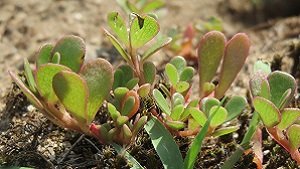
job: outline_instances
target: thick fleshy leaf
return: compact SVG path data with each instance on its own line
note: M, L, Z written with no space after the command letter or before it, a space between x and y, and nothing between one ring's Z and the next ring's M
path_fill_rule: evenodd
M32 70L28 61L27 58L24 58L24 70L27 82L30 90L34 93L36 93L36 85L35 80L33 75Z
M172 58L170 62L169 63L175 66L178 72L178 74L181 74L184 69L185 69L187 64L185 59L181 56L177 56L173 58Z
M122 141L126 144L129 144L131 140L132 137L132 133L129 127L127 126L129 125L124 124L122 127L122 132L121 132L123 135Z
M149 94L151 89L151 85L148 83L144 83L146 84L141 85L138 90L139 91L137 91L139 96L142 97L147 97Z
M258 95L267 99L270 99L271 98L270 87L269 83L268 82L266 79L263 79L261 83L261 87L260 91Z
M174 107L178 105L184 105L185 100L184 99L183 95L179 93L178 94L177 92L173 94L172 97L172 106Z
M119 127L128 122L129 118L126 116L119 116L116 121L118 126L119 126Z
M128 65L126 64L124 64L119 67L117 68L123 71L123 78L122 78L124 82L124 85L130 80L134 77L134 72L132 68Z
M295 122L300 116L300 109L294 108L286 108L282 110L281 115L281 120L279 124L277 126L279 129L284 130Z
M207 121L207 117L206 116L203 112L196 108L189 108L190 113L191 115L196 121L199 125L204 126L205 122Z
M53 90L52 83L53 78L57 73L62 71L65 70L70 71L72 70L67 67L62 65L53 64L51 63L47 63L40 66L36 73L35 78L36 83L39 94L50 103L55 103L58 99Z
M49 63L51 60L51 50L53 49L53 45L51 44L46 44L42 46L41 47L38 52L36 58L37 59L36 62L37 67L39 67L43 64Z
M253 101L253 105L255 109L258 113L260 115L261 119L266 127L272 127L276 125L280 122L280 112L276 106L270 101L262 97L255 97Z
M184 81L179 81L174 87L177 92L182 93L188 90L190 86L188 82Z
M279 104L278 108L281 110L282 109L288 104L290 96L292 92L291 91L293 90L289 89L285 91L282 96L279 102Z
M229 126L231 127L227 127L221 128L213 132L212 136L214 137L218 137L224 135L237 131L239 128L238 126Z
M152 13L150 12L160 8L164 6L166 2L162 0L153 0L151 1L150 1L146 4L145 5L142 10L144 13Z
M123 43L125 43L125 45L128 45L129 37L126 25L123 19L119 14L118 12L112 12L108 14L107 18L108 24L109 26L112 30Z
M175 121L167 120L165 123L171 128L175 130L179 130L184 128L185 127L185 123L180 121Z
M294 95L296 88L296 82L294 78L289 74L284 72L278 71L274 71L276 72L272 72L268 77L269 85L270 83L271 100L278 108L280 105L281 99L284 93L289 89L291 89L291 93L287 100L286 104L288 104ZM284 108L286 105L283 105Z
M151 141L163 164L165 169L166 168L183 168L183 160L178 146L174 140L172 135L169 132L160 122L160 121L155 118L151 118L146 124L144 128L145 128L151 139Z
M199 75L200 83L199 81L200 93L200 97L203 97L204 91L203 89L206 82L211 82L216 73L217 69L224 54L225 45L226 39L224 35L220 32L216 31L212 31L206 34L205 34L203 38L201 39L198 50L197 49L198 55Z
M189 117L187 122L188 124L187 129L192 131L195 130L200 127L199 123L192 117Z
M132 110L134 106L135 102L135 98L133 96L129 96L125 101L124 106L122 108L122 112L121 112L123 116L125 116L129 115L129 114Z
M123 98L129 90L128 88L124 87L119 87L115 89L114 92L115 98L118 100L122 100Z
M173 108L171 113L170 116L172 119L172 120L176 121L179 120L184 110L184 106L182 105L178 105Z
M218 99L214 98L206 98L201 102L203 102L202 105L203 103L202 109L207 116L209 115L210 109L214 106L220 105L220 101Z
M125 50L117 39L111 34L106 30L104 29L105 34L108 38L119 53L128 63L131 60L129 55Z
M58 97L60 101L72 116L76 118L79 122L84 123L88 122L87 121L86 117L88 98L89 95L88 91L88 87L84 79L77 74L73 72L69 71L61 71L54 76L53 81L53 88L57 97Z
M112 85L113 90L114 90L119 87L123 87L123 83L124 83L123 79L124 75L123 71L119 69L118 69L114 72L114 76L113 87Z
M178 83L179 79L179 75L177 70L175 66L169 63L167 63L165 67L165 72L171 84L174 86Z
M25 95L30 102L37 108L39 109L43 109L43 105L41 104L39 100L28 88L15 74L10 71L9 72L9 73L12 79L17 85Z
M137 135L138 131L146 124L148 117L147 116L143 116L134 124L133 129L133 133L132 131L133 135L133 136Z
M145 62L143 65L143 72L145 80L145 83L149 83L152 84L154 82L156 73L156 69L155 65L151 62Z
M223 60L220 74L219 83L215 90L215 98L219 98L223 97L225 93L243 66L248 55L250 47L250 41L247 35L243 33L238 33L227 43Z
M153 92L153 94L154 98L158 105L161 110L168 115L172 114L171 113L170 107L169 106L166 100L162 94L158 89L154 89Z
M85 80L87 84L89 93L87 109L87 122L90 123L94 118L98 110L107 96L108 96L113 84L113 69L110 63L107 61L103 59L98 58L98 59L90 61L89 62L84 64L83 68L81 69L80 74Z
M259 60L255 62L254 66L253 70L254 68L254 73L261 72L262 72L267 75L271 73L271 69L270 64L262 61L263 60Z
M138 84L139 80L139 78L134 78L130 79L126 84L125 87L126 87L130 90L131 90Z
M75 72L77 72L80 70L81 66L83 63L85 55L85 44L82 38L78 37L79 36L67 35L69 36L65 36L58 41L52 50L51 53L52 56L57 52L61 55L60 64L64 65L70 68Z
M227 109L228 115L225 121L226 121L226 122L231 120L235 118L242 113L242 112L246 106L247 104L247 102L245 98L241 96L234 96L226 103L225 107L226 111Z
M159 25L155 19L150 16L146 15L143 17L140 16L136 14L134 19L131 22L130 31L130 35L131 47L136 49L141 47L144 45L156 36L159 30Z
M142 59L144 62L147 59L159 50L169 44L172 40L172 38L168 37L162 37L158 38L156 42L143 54Z
M53 57L52 55L51 63L58 64L60 63L61 57L60 53L56 52L57 53L54 53Z
M296 124L294 124L288 128L287 133L288 139L290 144L293 149L298 149L300 146L300 125Z
M228 113L226 109L223 107L215 106L211 108L209 113L210 115L210 116L216 111L215 115L213 115L215 116L211 118L211 121L210 126L214 128L224 123L227 117Z
M116 108L113 104L109 103L107 104L109 115L110 113L110 117L115 121L117 120L117 118L121 116L120 112L118 112Z
M193 79L194 73L194 68L192 67L188 67L184 68L180 75L180 81L187 81L187 82L191 81L192 77Z

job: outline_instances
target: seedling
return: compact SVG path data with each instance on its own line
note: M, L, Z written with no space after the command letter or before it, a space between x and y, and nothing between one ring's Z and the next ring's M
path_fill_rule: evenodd
M298 121L299 116L300 118L300 109L296 108L287 108L294 96L296 91L296 82L294 78L290 75L284 72L279 71L275 71L267 75L256 75L251 81L251 90L254 97L253 101L253 105L269 134L273 139L290 153L292 158L300 165L300 154L298 150L300 146L300 132L299 134L300 127Z
M114 46L132 69L133 69L134 73L134 77L138 77L140 85L153 80L147 76L149 72L153 75L156 70L154 65L150 62L146 62L146 60L160 49L165 46L171 42L171 38L162 36L155 41L155 43L142 54L138 54L138 50L151 40L158 34L159 30L159 25L156 20L156 19L151 16L147 15L139 15L135 13L131 14L132 18L128 29L122 17L117 12L113 12L108 15L108 24L111 29L116 36L116 38L106 30L104 29L105 33Z
M83 40L76 36L65 36L54 45L50 44L47 44L41 47L37 54L36 66L34 70L31 69L27 60L25 58L24 66L26 78L26 84L13 73L9 72L12 78L24 93L32 104L54 123L62 127L78 131L90 135L89 126L93 120L99 108L107 96L108 96L112 86L113 80L113 72L111 64L102 59L98 59L84 63L85 47Z

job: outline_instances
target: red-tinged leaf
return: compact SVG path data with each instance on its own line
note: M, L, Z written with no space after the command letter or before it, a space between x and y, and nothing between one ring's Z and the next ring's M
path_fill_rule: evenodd
M55 92L56 95L69 113L79 122L83 125L87 122L86 116L88 97L88 87L84 79L76 73L68 71L61 71L54 76L53 81L53 88Z
M250 46L250 41L247 35L243 33L238 33L227 43L226 47L223 61L220 74L219 83L215 91L215 98L219 98L223 97L225 93L232 83L243 66L248 55Z
M252 145L253 152L255 156L254 155L253 162L257 165L257 169L261 169L263 168L262 164L263 160L262 143L262 132L260 128L257 128L256 132L253 137L252 142L253 140L253 147Z
M255 97L253 101L253 105L255 109L258 113L260 115L261 119L266 127L268 128L272 127L276 125L280 122L281 118L280 116L280 112L276 106L270 101L262 97Z
M85 64L82 69L81 68L80 74L85 80L87 84L89 92L87 112L86 118L88 123L90 123L94 118L98 110L108 95L112 87L113 81L113 69L111 64L107 61L99 58L100 59L93 60Z
M133 97L134 99L134 104L131 110L128 114L129 115L127 115L129 119L136 114L139 108L140 104L140 100L138 94L134 91L130 90L132 91L127 92L127 93L124 98L122 104L122 109L124 108L126 101L129 97Z
M212 31L204 35L200 42L198 50L198 59L199 71L199 75L200 83L199 81L200 93L200 97L203 97L204 88L204 84L211 81L215 75L223 55L224 55L225 44L226 40L224 35L220 32L216 31Z

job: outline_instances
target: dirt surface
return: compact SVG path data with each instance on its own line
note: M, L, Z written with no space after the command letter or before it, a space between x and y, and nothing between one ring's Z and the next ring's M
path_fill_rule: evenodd
M26 56L30 61L34 61L36 52L41 45L48 42L52 43L64 35L69 34L79 35L85 40L87 48L87 58L103 57L118 64L121 57L109 52L111 48L104 36L101 28L106 26L106 14L111 11L122 11L115 1L95 0L75 1L63 0L0 0L0 7L0 103L0 164L20 166L28 166L39 168L130 168L124 159L114 151L111 146L102 145L92 138L84 137L79 134L59 128L47 120L43 115L30 105L17 88L13 86L7 71L11 70L17 72L23 71L23 60ZM300 4L294 0L275 0L266 4L255 5L251 0L242 3L238 0L230 0L226 1L218 0L173 0L168 2L162 10L159 20L162 32L166 33L170 28L178 26L183 30L188 24L202 20L208 20L212 15L222 19L225 34L229 37L238 32L245 32L249 35L252 44L249 57L240 75L229 92L247 96L249 77L251 73L253 63L259 58L270 61L273 69L280 69L290 73L297 78L299 87L300 68L299 64L300 50ZM235 144L241 141L230 136L219 140L211 139L207 140L197 164L197 168L218 168L235 148ZM149 138L145 133L141 133L136 144L131 146L129 150L146 168L162 168L162 164L152 147ZM266 168L296 168L295 164L285 152L269 138L265 138L266 156L264 163ZM251 154L246 156L237 164L236 168L255 168ZM251 115L250 110L244 113L239 119L242 127L239 132L243 133L246 129L247 122ZM182 152L187 148L189 140L185 139L178 139ZM275 16L274 9L270 9L271 5L279 7ZM170 59L163 52L158 54L164 56L157 58ZM161 60L157 61L154 55L153 59L158 65ZM299 107L299 101L295 105ZM280 4L284 1L284 5Z

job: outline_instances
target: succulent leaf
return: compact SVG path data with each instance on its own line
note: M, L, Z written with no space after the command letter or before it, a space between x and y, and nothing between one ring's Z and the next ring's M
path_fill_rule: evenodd
M242 113L242 112L246 106L247 104L247 102L245 98L241 96L234 96L226 103L225 107L226 111L227 109L228 115L226 119L226 122L231 120L235 118Z
M219 137L224 135L229 134L238 130L240 128L237 126L229 126L231 127L227 127L221 128L213 132L212 136L215 137Z
M144 83L146 84L141 85L138 90L139 91L137 91L140 97L147 97L149 94L151 89L151 85L148 83Z
M286 108L282 110L281 115L281 120L279 124L277 126L279 129L284 130L294 123L300 116L300 109L294 108Z
M130 79L126 84L125 87L126 87L130 90L131 90L138 84L139 80L139 78L134 78Z
M53 57L52 55L51 63L58 64L60 63L61 58L60 53L56 52L57 53L54 53Z
M270 85L271 100L278 108L280 105L281 99L284 93L289 89L291 89L291 93L289 97L286 100L286 104L288 104L294 95L296 88L296 83L294 77L289 74L284 72L278 71L273 71L268 77L268 81ZM284 108L286 105L283 105Z
M288 139L290 144L293 149L298 149L300 146L300 125L296 124L294 124L288 128L287 133Z
M103 59L98 58L98 59L87 62L83 67L80 72L80 74L85 80L87 84L89 93L87 109L87 122L90 123L94 118L98 110L107 96L108 96L113 84L113 69L111 64L107 61Z
M122 112L121 112L123 116L125 116L129 115L129 114L132 110L134 106L135 102L135 98L132 96L128 96L130 97L126 98L124 105L122 108Z
M165 123L171 128L177 130L183 129L185 127L185 123L180 121L175 121L167 120Z
M118 100L122 100L123 98L129 90L128 88L124 87L119 87L115 89L114 92L115 98Z
M64 70L68 71L72 71L68 67L51 63L47 63L40 66L36 73L35 78L36 83L39 94L50 103L55 103L58 99L53 90L52 81L53 81L53 77L59 72L60 72Z
M115 121L118 120L116 119L122 115L119 113L114 105L110 103L107 104L109 115L110 113L110 117Z
M159 25L156 20L152 17L148 15L143 16L145 17L138 16L140 15L135 14L135 18L132 20L130 28L130 34L129 32L131 47L136 49L141 47L144 45L156 36L160 28L159 29Z
M174 87L177 92L182 93L188 90L190 86L190 84L188 82L184 81L179 81Z
M173 118L171 119L175 121L179 120L184 110L184 106L182 105L178 105L174 107L171 112L170 117Z
M32 70L30 67L30 65L27 59L28 58L24 58L24 70L26 78L30 91L32 91L34 93L38 92L36 90L36 85L35 80L33 75Z
M204 126L205 122L207 121L207 117L203 112L196 108L189 108L190 113L191 115L199 125Z
M51 52L53 48L53 45L51 44L46 44L42 46L41 47L38 52L36 57L37 59L36 63L37 67L39 67L43 64L49 63L51 59Z
M128 122L129 119L128 116L119 116L116 121L117 122L117 126L119 126L119 127L123 125Z
M145 80L145 83L148 83L153 84L153 83L155 79L156 72L156 68L154 64L151 62L145 62L143 65L143 72Z
M85 45L83 39L79 38L81 37L71 35L65 36L59 40L53 48L51 52L52 57L57 51L60 55L60 64L64 65L68 67L74 71L74 72L78 72L82 66L85 55Z
M211 108L209 112L210 117L215 111L217 111L213 117L212 117L211 121L210 126L214 128L224 123L226 119L228 114L227 110L223 107L217 106L215 106Z
M169 63L167 63L165 67L165 72L171 84L174 86L178 83L179 79L179 75L177 70L175 66Z
M226 39L224 35L220 32L216 31L212 31L204 35L201 40L197 51L198 53L199 76L200 82L199 81L200 92L200 97L203 97L204 91L203 89L206 82L211 82L216 73L217 69L224 54L225 45Z
M85 123L87 122L87 118L86 116L88 99L89 95L88 91L88 87L85 81L82 77L75 73L70 71L62 71L58 73L53 77L53 89L56 95L59 99L60 101L68 111L70 114L76 118L78 122Z
M184 68L180 75L180 81L186 81L188 82L192 80L194 73L194 68L192 67L188 67Z
M266 127L272 127L276 125L280 122L281 117L280 116L280 112L276 106L270 101L262 97L258 97L260 96L256 97L255 97L253 101L253 105L255 109L258 113L260 115L261 119Z
M222 98L226 91L230 86L233 81L243 66L248 55L250 47L250 41L247 35L243 33L239 33L234 36L233 36L231 40L227 43L223 60L220 74L219 83L215 90L215 97L217 98Z
M174 65L178 72L178 74L181 74L184 69L184 67L185 69L187 64L185 59L181 56L177 56L173 58L172 58L169 63L173 65Z
M172 114L171 113L170 107L169 106L166 100L162 94L158 89L154 89L153 92L153 94L154 98L158 105L161 110L168 115Z
M201 102L203 102L202 105L203 103L202 109L207 116L209 115L210 110L212 107L220 105L220 101L218 99L214 98L206 98Z

